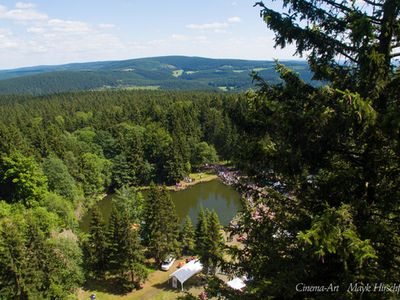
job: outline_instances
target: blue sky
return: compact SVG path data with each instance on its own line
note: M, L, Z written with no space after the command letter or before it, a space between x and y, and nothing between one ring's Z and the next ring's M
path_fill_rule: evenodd
M259 15L259 9L253 7L254 0L204 0L200 1L176 0L108 0L38 0L30 2L24 2L0 0L0 69L47 64L124 59L153 56L176 55L202 56L216 58L271 59L291 59L294 52L293 47L282 49L273 49L273 33L269 31Z

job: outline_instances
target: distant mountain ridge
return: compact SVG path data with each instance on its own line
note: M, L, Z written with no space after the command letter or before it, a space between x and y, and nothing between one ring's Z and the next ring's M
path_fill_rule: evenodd
M279 82L279 78L275 70L275 61L269 61L230 59L214 59L199 57L175 56L157 57L144 58L116 61L106 61L68 64L51 66L37 66L6 70L0 70L0 94L31 94L35 95L84 90L127 89L208 90L241 91L253 87L249 74L255 70L266 80L273 83ZM307 63L303 61L285 61L285 65L294 70L307 82L311 81L312 74L309 70Z

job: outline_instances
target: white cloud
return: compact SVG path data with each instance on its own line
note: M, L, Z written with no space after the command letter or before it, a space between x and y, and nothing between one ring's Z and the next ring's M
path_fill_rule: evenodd
M41 33L45 32L45 29L42 27L30 27L25 30L29 33Z
M131 50L127 44L122 42L118 37L108 33L108 29L116 26L108 23L92 24L76 20L68 20L52 18L41 12L35 9L34 5L30 3L18 2L14 8L10 9L0 4L0 21L4 20L6 25L9 29L0 29L0 57L6 57L8 61L2 60L0 68L9 67L44 64L54 64L78 61L90 61L94 59L107 59L120 53L127 53Z
M227 23L214 22L214 23L196 24L190 24L186 26L186 27L190 29L201 30L212 30L225 28L229 27L229 24Z
M214 32L216 33L223 34L227 33L227 31L223 29L215 29Z
M239 23L241 22L241 18L236 16L228 18L228 22L231 23Z
M36 21L45 20L49 17L47 15L39 12L32 8L34 8L35 7L28 3L24 3L20 2L16 4L16 9L10 9L12 10L7 9L7 7L0 5L0 19L6 19L16 21Z
M227 33L226 29L228 29L232 24L241 22L241 18L236 16L227 19L227 21L223 22L204 23L202 24L190 24L185 27L191 29L195 30L199 30L203 31L210 30L214 31L216 33Z
M98 27L104 29L108 29L117 27L113 24L105 23L101 23L103 24L99 24Z
M28 44L31 51L35 53L43 53L48 52L48 49L44 46L35 41L30 41Z
M125 59L137 57L169 55L192 55L210 57L227 57L269 59L273 57L291 57L292 51L274 49L272 38L259 40L257 34L236 37L232 34L222 35L235 27L241 21L240 17L234 16L214 22L195 23L185 26L189 29L184 32L167 33L155 40L137 35L133 30L130 38L123 39L118 36L123 33L122 29L110 30L108 28L116 28L114 24L102 23L97 24L74 20L57 19L50 15L48 16L33 5L24 2L20 2L10 9L0 4L0 22L3 27L9 27L0 30L0 57L7 58L0 61L0 68L8 68L31 65L48 64L56 64L100 60Z
M171 36L172 40L179 41L184 41L188 39L188 37L184 35L176 34L174 34Z
M36 7L36 5L32 3L21 2L17 2L15 6L18 9L31 9Z
M48 22L48 26L54 31L58 32L73 33L85 33L91 31L91 30L88 24L84 22L76 21L69 21L58 19L50 19Z
M18 41L12 34L9 30L2 28L0 28L0 50L3 49L10 49L17 48L19 45Z

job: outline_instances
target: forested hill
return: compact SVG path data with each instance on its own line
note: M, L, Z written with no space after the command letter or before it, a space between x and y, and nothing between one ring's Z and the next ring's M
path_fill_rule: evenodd
M118 89L151 89L174 90L206 90L243 91L253 86L250 75L252 71L258 72L266 81L273 83L279 82L279 77L275 70L275 61L259 61L228 59L213 59L197 57L173 56L146 58L118 61L95 62L52 66L40 66L0 71L0 94L29 94L38 95L72 91ZM311 73L306 63L302 61L286 61L285 65L294 70L308 83L311 79Z

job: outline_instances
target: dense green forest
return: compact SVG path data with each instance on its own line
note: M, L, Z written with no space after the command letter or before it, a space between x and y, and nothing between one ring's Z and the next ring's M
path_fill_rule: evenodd
M0 98L0 200L1 231L0 238L0 267L1 297L12 298L62 298L83 283L84 277L108 275L122 278L125 271L130 270L132 281L137 282L146 278L146 270L140 262L144 259L140 254L141 244L138 234L128 230L133 223L140 224L144 219L146 225L141 234L150 253L160 262L166 254L180 249L178 241L179 225L177 219L171 218L171 201L165 191L154 188L147 205L133 187L155 183L175 183L201 165L221 159L231 159L238 139L235 127L226 112L232 100L239 96L216 93L128 91L59 94L43 98L11 96ZM116 191L117 195L109 227L105 229L101 217L94 213L89 236L81 234L77 225L78 219L84 210L90 207L107 191ZM183 252L193 250L192 241L182 237ZM213 227L219 235L219 222L213 214ZM166 232L170 232L169 242L165 242ZM63 264L55 264L62 257Z
M244 91L252 87L252 78L248 75L254 71L260 73L268 82L275 83L280 81L279 74L274 70L274 61L259 61L227 59L212 59L197 57L173 56L146 58L119 61L111 61L51 66L43 66L24 68L12 70L0 70L0 94L18 94L41 95L72 91L95 90L134 89L188 90L231 91ZM305 81L310 82L312 75L305 61L288 61L284 64L298 72Z
M315 78L327 82L325 86L310 85L285 66L277 64L276 68L282 80L281 84L273 85L258 75L253 76L258 88L241 94L201 92L115 91L67 93L42 97L2 96L0 105L0 298L23 299L54 299L72 297L77 288L88 278L112 278L125 289L136 287L148 276L143 257L150 255L158 264L167 253L197 253L205 265L209 279L207 289L209 295L234 299L306 298L385 299L398 297L396 286L400 281L400 112L400 74L396 58L400 40L400 3L396 0L362 1L363 6L352 1L327 1L287 0L283 8L287 13L276 11L261 2L257 4L268 27L275 32L275 44L282 47L294 42L298 53L306 55ZM237 184L246 200L231 233L242 237L242 245L222 246L218 217L211 211L201 211L195 228L188 219L180 229L171 199L164 187L156 184L176 182L201 165L218 159L229 160L251 180L251 184L262 188L249 190L247 182ZM77 226L77 219L84 208L91 207L104 192L110 190L116 192L110 224L106 227L100 213L95 208L89 234L81 234ZM248 277L247 286L241 293L230 289L214 275L217 267L230 274ZM279 192L264 183L270 176L282 182L286 188ZM362 293L355 286L382 284L384 288ZM144 200L135 187L150 184L149 196ZM235 259L223 260L226 253Z

